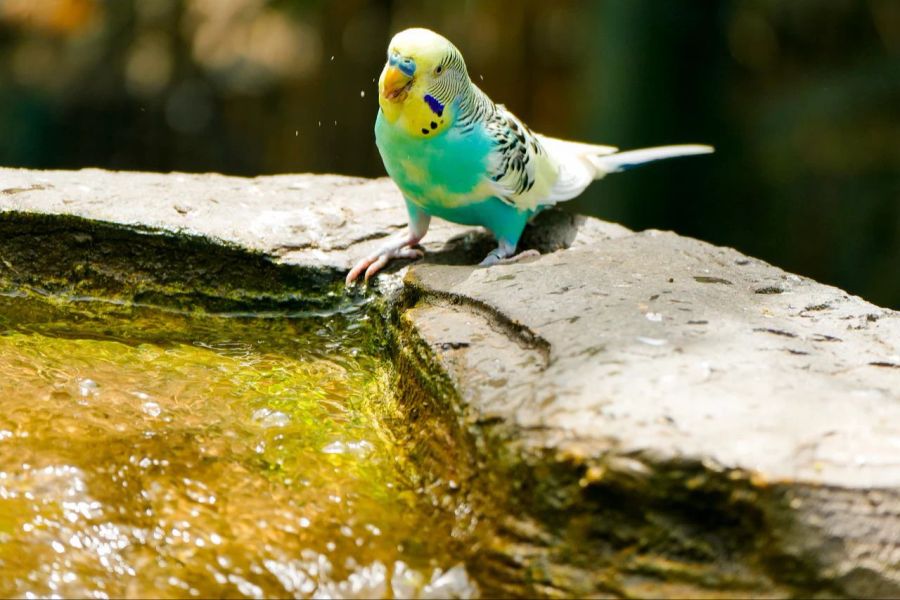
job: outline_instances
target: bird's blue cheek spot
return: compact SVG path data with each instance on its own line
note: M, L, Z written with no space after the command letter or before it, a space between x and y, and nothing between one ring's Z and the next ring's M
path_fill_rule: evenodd
M441 117L444 109L444 105L434 97L427 93L424 97L424 101L428 104L431 110L439 117Z

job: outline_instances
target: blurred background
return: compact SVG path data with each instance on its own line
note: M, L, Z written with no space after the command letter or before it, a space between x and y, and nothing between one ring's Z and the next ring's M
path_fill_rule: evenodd
M660 228L734 247L788 269L844 288L883 306L900 308L900 0L668 0L503 1L125 0L0 0L0 166L206 171L243 175L297 172L331 172L375 177L385 174L373 142L372 128L377 106L376 82L391 34L410 25L425 26L445 34L464 52L472 80L542 133L628 148L682 142L715 144L718 154L651 165L598 183L570 207L636 228Z

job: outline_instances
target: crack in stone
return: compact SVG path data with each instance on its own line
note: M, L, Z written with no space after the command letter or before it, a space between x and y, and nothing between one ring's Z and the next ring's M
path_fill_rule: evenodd
M274 247L272 253L279 256L292 252L298 251L320 249L328 251L342 251L364 242L376 239L381 239L390 237L391 233L386 231L375 231L363 236L354 238L346 242L322 247L316 240L301 244L281 244ZM396 230L406 226L405 225L388 225L385 227Z
M440 306L444 304L450 304L466 309L484 319L499 332L528 349L537 351L540 355L542 360L541 371L545 370L551 363L551 343L529 328L513 321L501 312L489 305L469 297L448 292L438 292L423 287L417 283L406 283L415 290L418 297L409 302L404 310L412 308L419 299L432 306Z
M40 184L34 184L29 187L20 187L8 188L0 190L0 193L7 195L12 195L32 191L38 191L42 190L51 189L52 186Z

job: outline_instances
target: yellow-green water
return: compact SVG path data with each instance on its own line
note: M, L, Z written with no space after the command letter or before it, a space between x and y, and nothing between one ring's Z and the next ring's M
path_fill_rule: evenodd
M359 310L327 317L254 316L198 316L88 302L66 303L0 295L0 596L122 597L308 597L471 596L478 592L464 569L466 526L447 511L434 508L404 450L384 424L392 403L390 366L365 351L364 321Z

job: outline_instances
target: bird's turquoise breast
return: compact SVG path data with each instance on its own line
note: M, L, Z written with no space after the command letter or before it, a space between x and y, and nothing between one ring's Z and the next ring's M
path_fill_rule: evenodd
M376 143L388 173L398 186L406 199L432 215L453 222L468 225L481 225L492 231L497 238L515 245L525 224L534 211L519 210L495 197L486 183L488 160L494 142L479 128L464 133L452 126L433 137L412 136L401 128L390 124L379 110L375 127Z
M432 137L421 137L411 135L400 127L390 124L379 110L375 127L376 143L388 173L409 200L438 216L442 208L450 208L487 200L491 196L484 192L479 193L479 188L483 190L488 156L491 149L491 140L476 129L465 134L452 126Z

